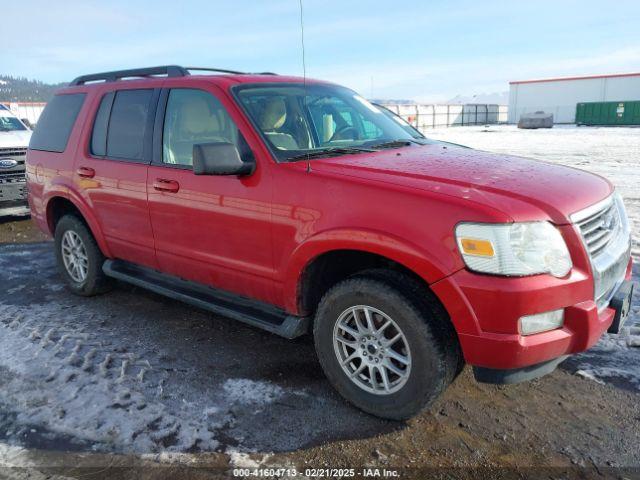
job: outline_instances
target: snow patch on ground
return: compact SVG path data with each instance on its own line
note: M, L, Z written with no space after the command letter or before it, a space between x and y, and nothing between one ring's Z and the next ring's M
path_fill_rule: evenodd
M229 457L230 466L234 468L246 468L250 469L259 468L265 464L272 455L270 454L264 454L258 455L239 451L234 448L228 448L225 452Z
M271 403L283 396L284 390L280 387L271 383L246 379L228 379L223 383L223 388L227 394L228 398L235 402L244 404L265 405Z
M11 411L13 407L22 407L17 413L18 422L46 428L55 428L56 432L87 442L106 445L130 444L136 452L147 452L162 449L182 451L201 445L208 450L216 449L215 430L226 421L225 414L211 419L203 425L197 410L186 404L180 411L171 411L158 399L163 395L152 386L152 396L146 387L150 383L161 385L164 374L147 360L137 355L106 350L99 335L60 324L50 328L43 327L50 318L69 318L70 314L55 304L32 305L24 308L0 304L0 368L5 370L2 398L3 411Z
M605 383L597 378L593 373L592 369L584 370L580 369L575 372L576 375L589 380L594 381L597 383L604 385Z

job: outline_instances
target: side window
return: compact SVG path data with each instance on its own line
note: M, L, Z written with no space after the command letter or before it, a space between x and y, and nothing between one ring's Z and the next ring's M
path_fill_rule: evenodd
M114 97L114 92L109 92L103 96L98 110L96 116L93 127L91 146L91 153L98 156L106 156L107 148L106 142L107 138L107 131L109 123L109 117Z
M169 93L166 109L163 132L163 163L189 166L193 164L192 153L194 144L203 143L225 142L235 144L243 157L248 149L236 126L219 100L209 93L201 90L191 89L172 89Z
M143 155L145 134L148 123L149 111L153 90L149 89L142 90L123 90L117 91L114 98L107 130L106 157L138 161L143 159ZM100 120L100 111L96 120Z
M78 94L60 94L55 96L48 103L41 115L38 121L37 126L31 138L29 148L33 150L38 150L62 153L66 148L69 137L86 96L83 92Z

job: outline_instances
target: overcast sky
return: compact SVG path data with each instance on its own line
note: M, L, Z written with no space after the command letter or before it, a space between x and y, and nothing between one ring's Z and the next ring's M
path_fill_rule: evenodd
M498 1L303 0L307 75L344 84L371 98L406 98L425 101L446 100L458 94L466 95L507 91L510 80L556 76L640 71L640 0L629 1ZM0 43L0 74L24 76L49 82L67 81L80 74L115 69L164 64L211 66L249 71L266 71L302 75L299 0L248 1L190 0L116 0L102 1L80 0L22 0L1 2L3 33Z

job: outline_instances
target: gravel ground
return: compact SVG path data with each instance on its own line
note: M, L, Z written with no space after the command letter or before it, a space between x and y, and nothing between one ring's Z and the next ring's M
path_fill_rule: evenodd
M45 243L28 220L0 223L0 273L4 285L0 297L0 478L24 479L109 478L216 478L236 467L277 467L294 468L358 467L398 469L403 477L426 478L524 478L640 478L640 416L637 378L604 374L639 365L638 349L612 337L552 374L536 381L510 387L476 384L468 367L431 409L408 422L385 422L366 415L344 403L325 381L308 338L289 341L123 284L107 295L86 299L70 295L56 273L50 243ZM574 136L572 129L557 129L554 133L520 132L507 128L485 133L478 129L447 129L431 135L488 149L492 146L480 144L487 134L493 144L507 149L523 135L529 145L545 142L558 150L578 148L579 143L564 139L562 131ZM620 163L618 169L607 167L607 176L623 183L639 172ZM632 187L623 191L631 214L638 216ZM635 297L633 322L638 322L639 297ZM596 134L609 143L609 135ZM596 172L599 162L588 165Z
M28 243L45 241L48 239L46 235L39 230L33 222L32 223L28 217L0 217L0 244L9 243Z

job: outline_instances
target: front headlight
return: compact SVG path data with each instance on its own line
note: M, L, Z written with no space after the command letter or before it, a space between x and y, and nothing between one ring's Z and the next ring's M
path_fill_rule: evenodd
M568 274L572 267L572 261L565 243L558 229L548 221L502 224L462 223L457 225L455 232L459 249L468 268L478 272L509 276L522 276L548 273L556 277L563 277Z

